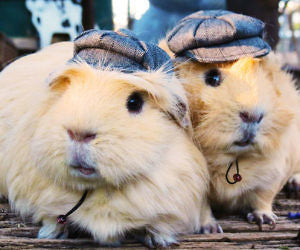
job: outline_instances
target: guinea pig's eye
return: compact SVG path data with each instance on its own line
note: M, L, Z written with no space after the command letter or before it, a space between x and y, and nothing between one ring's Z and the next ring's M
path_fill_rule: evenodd
M130 113L137 113L141 112L144 102L143 98L141 94L142 93L134 92L128 97L127 101L127 105L126 103L127 108Z
M210 86L216 87L220 85L222 81L222 79L221 72L217 69L211 69L206 72L204 78L205 76L205 83Z

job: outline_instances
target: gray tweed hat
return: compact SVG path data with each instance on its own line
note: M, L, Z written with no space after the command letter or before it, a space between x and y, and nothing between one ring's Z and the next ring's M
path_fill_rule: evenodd
M75 48L73 61L83 61L96 68L103 68L116 69L124 72L147 71L153 71L161 68L168 73L172 73L173 66L169 56L164 51L154 44L148 43L138 40L132 32L128 30L122 29L116 32L107 30L89 30L84 32L74 40L74 48Z
M264 23L258 19L224 10L213 10L209 11L200 11L192 14L182 19L167 36L168 47L175 53L177 57L185 57L190 58L202 63L218 63L222 62L233 61L245 56L258 57L267 55L271 49L267 42L263 40Z

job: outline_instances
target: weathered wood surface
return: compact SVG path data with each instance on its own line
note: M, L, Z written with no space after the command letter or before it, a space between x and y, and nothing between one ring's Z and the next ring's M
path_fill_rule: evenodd
M300 249L300 234L298 235L300 227L300 219L290 220L287 217L289 211L293 212L300 211L300 199L287 199L281 192L278 196L274 204L274 209L279 218L276 228L270 231L269 226L264 225L262 233L258 231L258 227L254 224L248 224L243 218L236 216L230 216L219 220L225 233L223 234L199 235L189 235L182 237L179 245L172 247L178 249L273 249ZM30 218L24 221L16 214L10 210L8 205L4 200L0 200L0 249L39 249L43 248L60 249L77 249L81 248L88 249L95 249L101 247L92 240L88 238L75 238L63 240L35 239L40 226L30 223ZM136 242L128 240L117 249L125 249L130 248L141 249L145 249L142 245Z

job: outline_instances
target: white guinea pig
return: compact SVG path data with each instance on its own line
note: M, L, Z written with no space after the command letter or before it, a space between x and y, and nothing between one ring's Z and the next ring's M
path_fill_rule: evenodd
M234 62L214 64L200 63L192 60L184 62L177 60L177 73L184 82L184 86L187 92L196 144L202 149L209 166L211 188L209 196L212 207L223 212L234 211L244 212L248 209L252 210L247 217L250 222L257 222L261 229L263 223L275 225L276 217L272 210L273 199L287 181L297 190L300 185L300 99L299 94L290 75L281 70L281 64L272 52L270 55L257 59L249 57L240 59ZM163 40L160 45L171 54Z
M196 148L183 127L188 127L188 108L183 108L187 101L182 87L175 77L166 76L163 71L148 72L124 73L113 70L96 69L84 63L65 64L73 55L73 43L60 43L51 46L37 53L21 58L6 68L0 75L0 192L8 197L11 205L23 215L32 214L34 221L43 221L38 237L43 238L66 237L67 233L64 226L57 223L57 216L70 210L80 198L85 190L89 190L86 200L69 218L69 222L91 233L98 242L112 244L119 241L125 233L135 229L144 229L143 241L149 246L165 246L176 242L176 235L204 231L221 231L213 218L206 198L209 184L209 175L205 160L200 151Z

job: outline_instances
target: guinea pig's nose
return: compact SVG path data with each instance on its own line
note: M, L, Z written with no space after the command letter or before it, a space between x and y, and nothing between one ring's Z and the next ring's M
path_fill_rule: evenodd
M81 142L87 143L96 138L96 134L91 132L75 131L68 129L67 128L67 132L71 140Z
M244 123L260 123L262 120L264 115L262 115L264 114L260 112L258 113L250 113L246 111L242 112L241 111L239 115L240 117Z

